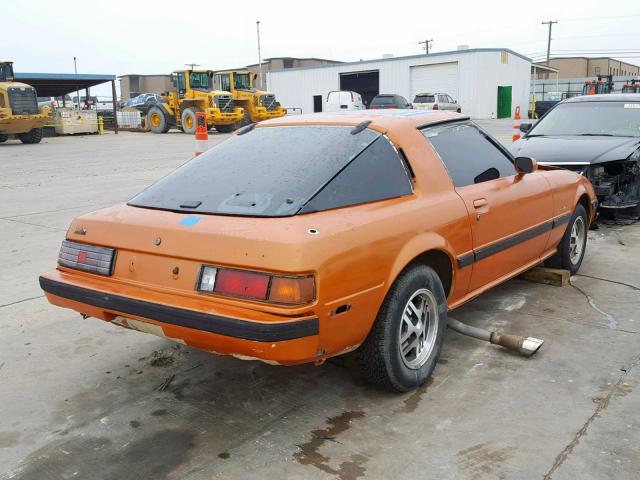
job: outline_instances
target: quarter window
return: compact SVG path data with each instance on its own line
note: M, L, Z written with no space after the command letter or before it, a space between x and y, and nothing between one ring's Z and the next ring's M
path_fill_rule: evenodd
M510 158L501 150L480 130L471 121L425 128L422 132L432 145L440 157L456 187L462 187L497 177L506 177L515 175L515 169ZM497 169L498 175L487 173L492 169Z
M356 157L333 179L304 206L299 213L308 213L393 198L411 194L412 187L403 163L395 149L384 136L380 136Z

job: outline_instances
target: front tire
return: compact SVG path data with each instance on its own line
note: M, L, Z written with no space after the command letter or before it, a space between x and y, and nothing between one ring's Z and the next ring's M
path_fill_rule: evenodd
M9 136L8 134L0 134L0 143L6 142L8 140Z
M573 275L577 273L583 260L586 249L587 236L588 226L589 226L587 213L583 205L578 204L575 209L564 235L558 246L557 253L545 263L552 267L566 269Z
M433 269L423 265L416 265L406 269L394 283L385 299L370 333L358 350L359 361L362 373L366 380L386 390L394 392L405 392L416 388L424 383L431 375L439 358L443 343L447 324L447 301L441 281Z
M25 144L36 144L40 142L43 136L43 128L34 128L28 132L18 135L20 141Z
M184 132L191 135L195 134L197 127L197 122L196 113L200 111L198 108L190 107L185 109L182 113L181 118L181 122L182 128Z

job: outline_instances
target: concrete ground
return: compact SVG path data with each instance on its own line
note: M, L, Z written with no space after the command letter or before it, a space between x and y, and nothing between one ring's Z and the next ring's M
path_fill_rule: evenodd
M640 470L640 277L640 227L613 225L590 232L587 254L580 273L563 288L512 280L458 310L455 316L474 325L545 338L546 344L536 356L527 359L449 331L441 360L430 382L415 392L398 396L381 392L361 382L347 358L339 358L319 366L279 367L206 354L153 336L124 329L47 304L38 286L38 274L54 267L60 243L73 216L125 200L184 161L194 149L192 137L178 133L162 135L123 133L114 135L45 139L41 145L0 144L0 340L0 479L194 479L452 479L636 479ZM510 136L509 123L488 124L500 134Z

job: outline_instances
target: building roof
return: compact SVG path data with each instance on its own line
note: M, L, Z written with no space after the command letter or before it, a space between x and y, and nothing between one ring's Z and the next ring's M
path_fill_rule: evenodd
M116 80L116 76L107 74L74 74L52 73L15 73L14 77L16 81L25 83L35 88L39 96L50 97L56 97L95 86L107 82Z
M608 56L599 56L595 57L579 56L557 56L549 58L551 60L571 60L575 59L590 60L611 60L629 65L640 68L640 66L634 64L629 62L612 57Z
M289 68L285 69L271 70L271 72L294 71L302 70L327 68L339 66L358 65L370 63L386 62L416 58L434 57L448 55L462 55L471 53L492 52L507 52L526 61L533 62L530 58L507 48L473 48L471 49L457 50L405 56L364 60L349 62L342 62L335 64L327 64Z

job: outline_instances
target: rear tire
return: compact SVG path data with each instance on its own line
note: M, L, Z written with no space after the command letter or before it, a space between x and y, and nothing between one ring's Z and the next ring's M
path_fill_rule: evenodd
M583 205L578 204L575 209L564 235L559 243L557 253L546 261L545 264L552 267L565 269L570 271L571 275L576 274L580 268L586 249L588 225L588 215Z
M0 134L0 143L6 142L8 140L9 136L8 134Z
M196 113L200 111L200 109L195 107L190 107L183 110L181 117L181 123L183 131L188 134L193 135L195 134L197 127L197 120Z
M156 133L167 133L170 128L169 120L167 112L162 108L156 105L151 107L148 112L147 117L147 125L151 132Z
M36 144L40 142L43 136L43 128L34 128L28 132L18 135L20 141L25 144Z
M461 113L461 108L459 108L455 111L457 111L457 113Z
M231 133L237 129L237 122L236 124L222 125L216 125L215 128L219 133Z
M406 269L394 283L386 297L370 332L364 343L358 348L358 357L362 374L366 380L386 390L394 392L405 392L416 388L424 383L432 374L441 352L447 325L447 301L441 281L434 270L424 265L416 265Z

